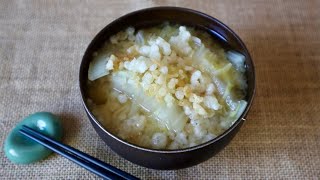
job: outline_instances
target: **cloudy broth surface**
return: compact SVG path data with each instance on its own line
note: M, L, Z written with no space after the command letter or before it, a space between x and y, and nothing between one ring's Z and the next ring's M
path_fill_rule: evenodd
M87 102L91 111L107 130L124 140L139 146L155 149L182 149L198 145L213 139L230 127L239 117L247 105L245 98L247 85L245 75L245 56L231 50L226 52L212 36L203 31L189 27L177 25L164 24L156 27L137 30L131 27L112 36L101 49L93 54L88 73L88 97Z

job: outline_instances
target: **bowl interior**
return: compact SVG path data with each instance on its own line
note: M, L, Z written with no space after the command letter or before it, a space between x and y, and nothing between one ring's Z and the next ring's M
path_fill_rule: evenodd
M253 97L255 90L255 76L253 63L249 53L243 42L241 40L231 29L216 19L200 12L189 9L174 7L157 7L155 8L143 9L126 15L119 18L108 25L97 34L88 47L83 57L80 68L79 81L80 79L80 89L84 106L86 110L96 123L103 127L90 111L88 108L86 101L87 97L87 89L86 87L88 79L88 72L89 64L92 58L92 54L104 45L104 44L109 38L109 37L126 28L132 26L138 29L158 25L167 22L190 26L206 31L216 39L227 49L232 49L238 51L246 57L245 63L246 65L246 75L248 86L246 100L248 105L243 113L237 121L226 131L216 138L206 143L193 147L185 149L183 150L191 150L194 148L199 148L213 142L227 134L238 125L240 120L245 117L252 103ZM105 128L105 132L122 142L142 149L147 150L149 149L137 146L124 141L108 132ZM176 152L180 150L154 150L161 152L169 151Z

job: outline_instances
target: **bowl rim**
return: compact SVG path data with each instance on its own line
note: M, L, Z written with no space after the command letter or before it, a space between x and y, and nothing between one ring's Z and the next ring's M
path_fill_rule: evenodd
M156 6L158 7L145 8L134 11L126 14L114 20L108 24L95 35L93 39L87 47L85 52L82 58L80 67L79 76L79 83L81 96L81 100L84 108L87 114L96 125L105 133L116 140L126 145L139 150L153 153L168 154L172 154L188 152L197 150L214 143L218 141L223 138L235 129L241 122L246 120L245 118L252 105L253 101L256 91L256 82L255 66L250 54L247 48L243 42L237 34L233 30L223 23L217 19L209 15L199 11L187 8L182 7L168 6ZM252 65L251 69L253 74L252 80L253 85L252 94L249 94L249 97L247 105L245 109L238 119L234 121L234 123L226 130L221 134L211 140L201 144L194 146L182 149L172 149L174 150L166 149L154 149L148 148L133 144L124 140L108 131L103 126L95 117L88 108L85 102L84 90L81 86L81 71L83 64L85 55L87 54L89 49L93 44L97 37L104 33L105 29L110 26L119 21L121 21L129 16L132 16L144 12L149 11L153 11L156 10L172 10L181 11L197 15L202 16L215 22L221 26L229 31L236 40L242 46L246 52L248 56L247 57Z

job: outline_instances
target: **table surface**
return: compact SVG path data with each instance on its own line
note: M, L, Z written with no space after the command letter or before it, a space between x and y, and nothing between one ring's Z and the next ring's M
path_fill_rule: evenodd
M1 0L0 5L0 140L1 145L0 156L0 179L96 179L96 176L57 155L53 155L45 160L29 165L14 165L6 159L3 152L3 142L10 130L24 117L31 113L39 111L49 111L55 113L62 119L65 130L64 142L75 147L143 179L267 179L318 179L320 175L320 12L320 0L312 0L260 1L262 0L216 1L207 0L199 1L180 0L176 1L144 0L135 1L123 0L93 1L33 1ZM138 9L164 5L187 7L204 12L217 18L233 29L243 40L251 53L256 68L257 90L253 106L244 125L231 143L216 156L201 164L190 168L173 171L160 171L144 168L131 163L112 152L99 138L86 117L79 94L78 73L81 58L87 46L96 33L113 20L125 14Z

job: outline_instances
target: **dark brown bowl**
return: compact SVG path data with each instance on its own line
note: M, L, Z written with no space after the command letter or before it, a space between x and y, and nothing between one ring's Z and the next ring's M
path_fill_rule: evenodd
M119 18L108 25L97 34L88 47L83 57L80 68L80 88L82 97L82 101L86 112L94 128L99 135L113 151L128 160L139 165L155 169L176 169L189 167L202 162L208 159L224 148L232 139L239 130L244 121L252 103L255 90L255 75L253 62L247 49L239 37L228 27L216 19L208 15L194 10L176 7L154 7L133 12ZM108 39L112 35L130 26L134 27L137 29L160 24L166 21L195 27L208 32L220 40L223 45L227 48L231 48L240 52L246 57L246 75L248 82L248 87L246 99L248 105L243 113L237 121L226 131L215 139L197 146L185 149L177 150L156 150L144 148L129 143L117 137L109 132L102 125L94 116L89 109L86 101L87 95L88 68L91 60L93 52L97 51Z

